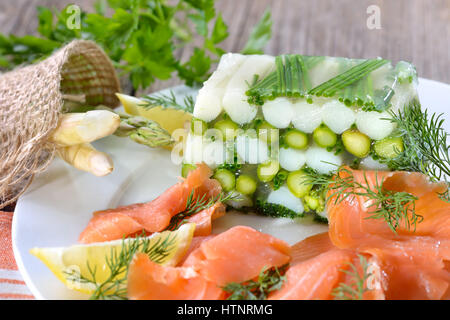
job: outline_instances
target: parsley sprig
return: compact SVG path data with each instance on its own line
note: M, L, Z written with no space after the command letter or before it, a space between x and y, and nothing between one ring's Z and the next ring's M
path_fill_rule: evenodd
M96 12L88 12L81 10L79 17L79 27L70 23L74 21L73 6L68 6L60 12L52 8L38 7L38 23L37 32L39 36L28 35L22 36L0 34L0 68L10 69L21 64L34 62L49 55L55 50L74 39L87 39L95 41L102 46L122 75L128 75L135 89L146 88L156 80L167 80L175 74L189 86L201 83L209 77L211 67L225 51L220 46L229 35L228 28L220 12L216 12L214 0L180 0L176 1L158 0L141 1L137 0L97 0L94 6ZM271 37L271 20L269 11L266 11L261 20L254 27L247 42L244 46L243 53L262 53L263 48ZM187 59L182 61L177 58L177 49L189 52Z

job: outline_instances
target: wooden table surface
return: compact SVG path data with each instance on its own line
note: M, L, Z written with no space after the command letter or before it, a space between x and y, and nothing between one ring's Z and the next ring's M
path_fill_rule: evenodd
M266 8L271 7L273 22L273 36L265 49L268 54L292 53L369 58L378 56L395 61L404 60L414 63L420 76L444 82L450 83L450 0L216 0L216 9L220 10L229 26L230 37L223 43L223 48L227 51L237 52L243 47L251 28L261 16ZM37 25L36 6L40 5L62 9L69 3L77 3L83 10L92 11L94 0L0 0L0 32L21 35L34 33ZM370 5L377 5L380 10L381 29L368 29L367 22L369 15L366 11ZM153 91L180 83L175 79L168 81L155 83L147 91ZM183 57L190 52L180 52Z
M272 38L266 48L268 54L293 53L369 58L380 56L394 61L405 60L415 64L420 76L450 83L450 0L216 0L216 8L222 12L225 20L228 24L230 35L223 45L226 51L239 51L243 46L251 29L267 7L271 7L274 24ZM91 11L94 0L0 0L0 32L5 33L24 34L33 33L37 26L36 5L51 6L61 9L69 3L77 3L83 10ZM371 4L380 7L381 29L368 29L367 24L368 14L367 9ZM154 84L153 90L171 85L177 81Z

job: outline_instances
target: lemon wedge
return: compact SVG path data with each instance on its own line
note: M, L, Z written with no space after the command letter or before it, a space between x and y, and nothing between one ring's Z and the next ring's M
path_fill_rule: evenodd
M177 129L184 128L186 123L190 123L192 119L192 114L189 113L182 110L170 108L159 107L155 107L148 109L141 106L144 102L144 101L138 98L124 94L116 93L116 95L119 99L123 106L126 113L137 116L141 116L156 122L163 128L171 134Z
M36 248L31 249L30 253L40 259L55 275L61 281L69 288L91 295L101 283L125 277L128 264L135 252L146 252L152 261L163 265L174 266L180 262L189 249L195 229L195 223L183 224L178 230L155 233L148 237L136 238L129 238L122 240L118 240L66 247ZM109 265L112 261L114 266L122 265L121 269L116 270L115 276L111 277L111 269Z

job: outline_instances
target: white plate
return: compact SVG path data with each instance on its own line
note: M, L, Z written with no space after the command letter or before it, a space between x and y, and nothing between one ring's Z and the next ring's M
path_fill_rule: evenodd
M40 299L69 299L86 298L87 296L68 289L36 258L28 252L33 247L68 246L76 243L78 236L90 219L93 211L122 205L151 200L177 181L181 169L170 161L170 150L154 150L122 138L109 137L95 143L96 147L111 154L115 164L114 172L108 176L101 178L73 169L61 160L56 159L47 170L36 178L29 189L18 201L13 219L12 238L14 253L20 272L33 294ZM277 219L241 214L230 214L216 221L214 231L218 232L236 224L248 225L292 243L296 242L310 235L327 230L325 226L316 224L308 226L292 223L286 219ZM449 119L445 126L450 133L450 118L446 109L450 106L450 85L424 79L419 79L419 95L423 106L434 112L445 113ZM175 87L175 93L180 98L191 90L184 87Z

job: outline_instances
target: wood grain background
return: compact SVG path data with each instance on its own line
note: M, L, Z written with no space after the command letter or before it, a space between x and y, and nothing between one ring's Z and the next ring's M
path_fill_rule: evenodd
M404 60L413 62L416 66L420 76L450 83L450 0L216 0L216 8L221 11L229 27L230 37L222 44L226 51L239 51L243 47L251 28L261 16L266 8L271 7L273 22L273 35L265 51L270 54L293 53L370 58L378 56L395 61ZM51 6L61 9L69 3L77 3L83 10L91 11L94 0L0 0L0 32L20 35L34 33L37 24L36 13L36 5ZM371 5L377 5L381 10L381 29L370 30L367 26L367 8ZM179 82L174 80L155 84L149 90L156 90ZM180 56L187 56L189 52L180 52Z
M415 63L420 76L444 82L450 83L450 0L216 0L216 9L221 11L229 27L230 36L222 45L226 51L236 52L243 48L251 28L261 16L265 9L270 6L273 20L273 37L265 49L268 54L292 53L369 58L378 56L395 61L404 60ZM11 33L19 35L34 34L37 25L36 6L41 5L61 9L71 2L79 5L83 10L92 11L94 0L0 0L0 32L7 34ZM367 26L367 7L376 4L381 10L381 29L370 30ZM154 83L146 92L154 91L177 84L178 80L174 79L169 81ZM188 48L185 52L177 52L182 57L187 57L190 53ZM123 86L126 92L130 87ZM12 205L8 210L14 210Z

